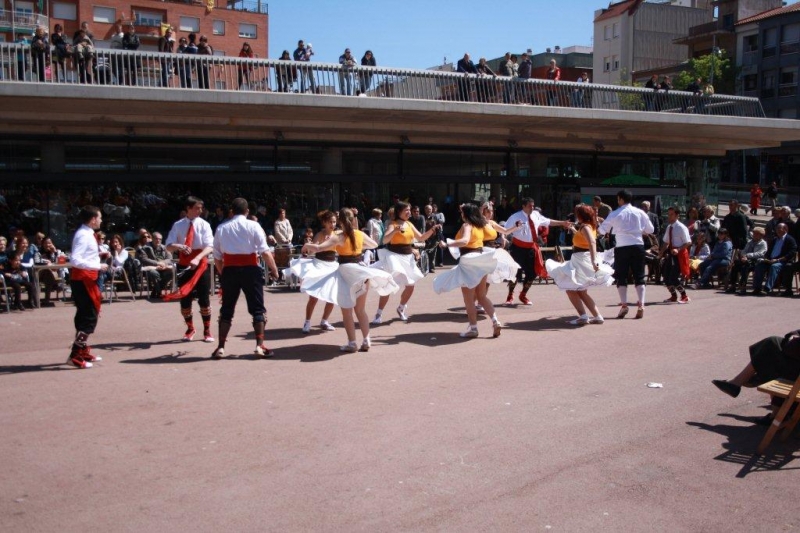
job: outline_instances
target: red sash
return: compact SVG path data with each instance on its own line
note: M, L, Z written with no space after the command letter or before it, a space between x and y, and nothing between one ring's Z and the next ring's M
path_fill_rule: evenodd
M182 299L190 295L198 281L205 272L208 266L208 261L206 256L200 262L198 266L194 271L191 278L174 292L166 295L162 298L165 301L173 301ZM191 260L198 256L203 250L193 250L191 254L183 256L179 259L179 265L188 267Z
M512 237L512 244L520 248L528 249L532 249L534 253L533 265L536 275L542 277L546 277L547 273L543 258L537 242L526 242Z
M258 266L258 258L256 254L223 254L223 268L229 266L233 267L252 266Z
M76 267L72 267L70 273L70 279L76 281L82 281L93 303L96 310L99 315L102 299L102 295L100 289L97 284L98 274L98 270L89 270Z
M690 260L689 253L688 249L684 248L678 252L677 259L679 268L681 273L685 279L689 279L690 275Z

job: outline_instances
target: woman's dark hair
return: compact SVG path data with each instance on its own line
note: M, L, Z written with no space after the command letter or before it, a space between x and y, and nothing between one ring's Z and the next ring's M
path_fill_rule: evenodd
M290 59L290 54L288 50L284 50L282 54L280 59Z
M576 217L576 221L580 223L590 225L593 229L597 229L598 225L597 220L597 216L594 208L582 203L575 206L574 212Z
M123 237L119 234L114 234L111 239L112 244L114 240L118 240L120 243L123 250L125 249L125 242ZM112 247L112 254L113 252L115 256L116 254Z
M330 210L322 210L324 211L320 211L317 215L319 222L323 224L331 219L336 217L336 213Z
M352 249L355 250L357 245L356 242L355 232L353 226L354 212L349 208L342 208L339 212L338 219L338 223L347 238L350 242Z
M63 26L60 24L55 24L54 28L54 32L64 31L63 30Z
M402 201L397 201L394 206L394 220L401 220L400 215L405 209L410 208L410 204L406 202Z
M486 225L486 220L481 213L479 208L477 205L470 203L466 203L461 206L461 212L463 217L466 222L475 227L482 228Z

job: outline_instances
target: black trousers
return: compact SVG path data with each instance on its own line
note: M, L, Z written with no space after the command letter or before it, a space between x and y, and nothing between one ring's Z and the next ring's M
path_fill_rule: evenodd
M680 269L678 258L670 253L663 259L662 272L664 283L667 287L681 287L684 281Z
M182 309L191 308L192 302L196 295L200 308L206 308L210 307L210 275L207 269L198 280L191 294L180 300L180 305ZM179 287L183 286L191 279L193 272L187 267L178 266L177 277Z
M72 296L75 303L76 309L74 320L75 330L89 334L94 333L98 320L98 313L86 287L82 281L71 281Z
M536 279L536 274L534 270L534 264L535 252L533 248L522 248L512 243L510 250L510 254L512 257L521 267L517 272L516 277L516 282L532 282Z
M222 301L220 316L220 321L231 321L234 315L235 308L240 292L244 293L249 312L256 322L265 321L266 310L264 306L264 296L265 274L263 269L258 266L229 266L224 268L220 278L220 283L222 291Z
M615 270L614 275L615 281L617 286L627 286L629 274L632 274L635 286L645 285L645 250L643 245L632 245L628 246L616 247L614 257L614 266Z

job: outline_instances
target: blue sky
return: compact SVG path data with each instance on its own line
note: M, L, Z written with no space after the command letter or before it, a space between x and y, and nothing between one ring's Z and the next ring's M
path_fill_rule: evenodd
M591 45L593 30L593 14L596 9L608 6L608 0L507 0L501 4L483 0L427 0L317 0L295 1L282 0L269 2L269 56L277 59L283 50L294 51L299 38L312 43L315 53L314 61L336 63L347 46L359 61L366 49L372 50L379 65L403 68L425 68L458 59L467 51L476 62L481 55L489 59L500 56L507 51L520 52L530 48L536 53L544 52L547 47L581 45Z

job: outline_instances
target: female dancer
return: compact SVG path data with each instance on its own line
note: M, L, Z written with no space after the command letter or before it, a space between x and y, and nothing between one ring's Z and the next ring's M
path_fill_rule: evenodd
M484 233L483 242L484 252L492 254L497 261L497 268L487 278L487 284L505 283L507 281L515 279L516 273L521 267L504 248L505 239L503 238L501 242L497 242L498 234L503 236L508 235L522 228L522 223L518 222L514 228L507 229L493 220L494 212L493 204L489 202L484 202L481 207L481 213L486 221L486 225L483 229ZM477 307L478 312L484 312L483 306L479 305ZM487 285L487 295L489 286Z
M400 201L394 205L394 218L390 219L383 237L383 244L388 245L380 252L380 260L372 265L372 268L378 268L391 274L399 287L403 287L400 304L397 308L397 313L402 321L407 321L407 304L413 293L415 282L425 277L416 265L416 261L412 246L413 241L425 241L442 227L438 224L434 225L424 233L420 233L408 220L411 213L410 204ZM371 324L376 325L381 324L383 311L390 297L386 295L379 298L379 307Z
M469 321L469 328L459 335L465 338L478 337L476 299L491 317L493 325L493 338L500 335L502 325L497 318L493 305L486 295L487 287L487 276L495 271L498 262L492 253L483 253L484 230L488 225L475 204L463 204L461 208L462 225L455 240L447 240L447 246L459 248L459 261L456 267L436 277L433 284L437 294L459 288L461 289Z
M369 287L374 286L380 296L387 296L399 290L391 275L385 271L367 267L361 264L364 250L377 248L378 243L361 231L354 228L354 214L351 209L345 208L339 211L338 223L341 230L321 244L305 244L302 252L317 254L334 249L338 255L339 268L335 272L324 274L318 277L306 277L300 288L310 296L338 305L341 309L348 342L339 349L344 352L368 351L371 346L368 316L366 312L366 300ZM354 311L363 337L362 343L359 349L356 340L356 333L353 315Z
M290 272L302 281L307 277L318 277L325 274L335 272L338 266L335 260L335 251L331 250L315 254L314 258L305 257L290 261ZM335 232L337 223L336 214L329 210L325 210L316 215L324 228L313 237L313 244L320 244L335 236ZM306 307L305 320L302 329L302 333L307 334L311 332L311 317L316 305L318 298L310 295ZM325 331L334 331L335 329L328 320L333 310L334 304L327 302L324 307L320 328Z
M577 232L573 238L573 251L570 261L562 263L552 260L546 260L546 269L559 288L566 291L568 298L579 314L579 318L571 321L571 325L601 324L605 321L600 314L594 301L589 295L587 289L592 286L610 286L613 281L613 269L605 264L600 264L596 247L597 218L593 207L583 204L578 204L574 211L578 227ZM592 313L591 319L586 312L586 308Z

